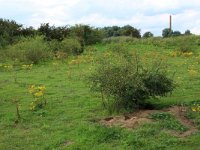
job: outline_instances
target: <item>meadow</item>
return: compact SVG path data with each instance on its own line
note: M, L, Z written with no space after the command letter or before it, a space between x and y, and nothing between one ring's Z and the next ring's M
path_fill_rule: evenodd
M200 125L200 108L198 111L199 98L200 94L199 90L200 80L200 36L184 36L182 37L160 38L138 39L123 38L115 39L106 39L101 43L86 47L84 53L78 56L58 57L54 57L49 60L43 61L37 64L17 60L5 59L3 55L4 51L1 49L0 66L0 149L4 150L19 150L26 149L33 150L37 149L46 150L52 149L91 150L123 150L127 149L140 150L175 150L179 149L186 150L196 150L200 149L200 133L198 131L188 136L181 137L170 133L175 132L182 133L188 130L184 125L170 114L162 111L162 109L174 106L183 106L187 108L186 117L193 121L195 127L199 129ZM155 120L151 122L144 123L133 128L128 128L117 125L113 126L107 126L101 123L102 119L115 116L132 113L137 110L132 110L132 112L115 112L111 113L102 106L101 94L97 92L91 92L87 78L94 70L98 63L98 58L108 59L109 55L109 49L120 47L119 44L131 53L137 53L144 64L149 65L160 59L165 63L167 72L172 76L176 86L175 90L170 94L165 97L157 97L149 100L154 109L161 110L161 112L148 117ZM41 95L35 96L29 91L32 85L44 87L45 89ZM45 104L35 111L31 103L38 99L45 99ZM13 45L7 49L13 50L20 47Z

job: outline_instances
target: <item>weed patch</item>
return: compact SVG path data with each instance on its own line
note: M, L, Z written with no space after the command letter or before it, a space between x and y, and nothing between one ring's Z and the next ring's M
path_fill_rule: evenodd
M163 112L161 113L157 113L151 114L149 118L153 119L157 121L159 121L160 124L162 128L163 128L176 131L180 132L184 132L188 130L188 128L181 124L182 123L177 120L176 119L174 116L167 112Z

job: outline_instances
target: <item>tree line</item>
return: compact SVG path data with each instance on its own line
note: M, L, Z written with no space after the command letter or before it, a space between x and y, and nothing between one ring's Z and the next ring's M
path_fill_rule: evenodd
M12 44L18 40L21 36L26 37L32 37L38 35L43 35L45 40L49 41L53 40L62 41L66 38L75 38L80 42L82 46L87 45L89 45L101 42L102 39L105 38L121 36L129 36L135 38L142 38L140 37L147 38L155 36L150 32L151 31L145 32L142 37L140 29L135 28L130 25L126 25L122 27L116 26L112 26L100 28L93 27L88 25L78 24L80 25L68 26L61 26L57 27L53 25L52 27L49 23L45 23L41 24L39 28L35 29L32 27L23 27L23 25L18 23L13 20L4 19L0 18L0 47L3 47L7 45ZM173 31L167 28L162 31L162 33L163 37L178 36L182 34L178 31ZM186 30L185 35L187 35L191 34L189 30Z

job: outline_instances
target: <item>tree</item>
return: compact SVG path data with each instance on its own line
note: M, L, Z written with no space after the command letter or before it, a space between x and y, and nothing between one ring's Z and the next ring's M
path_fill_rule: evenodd
M129 25L126 25L124 26L120 29L121 33L121 35L127 36L131 36L137 38L141 38L140 32L141 31Z
M172 32L171 36L180 36L181 34L181 32L179 31L175 31L173 32Z
M148 31L149 32L145 32L143 35L143 38L149 38L154 36L153 33L152 33Z
M103 34L101 30L97 28L90 27L89 25L85 25L79 24L81 25L77 25L73 26L70 28L72 36L76 36L79 40L82 46L87 45L94 44L101 41L103 37Z
M186 30L184 34L185 35L191 35L191 34L190 30Z
M21 34L20 30L21 32L22 25L15 22L16 21L4 19L0 19L0 47L6 46L6 45L14 43L20 35Z
M21 29L21 35L25 36L23 37L31 36L32 37L36 35L36 31L31 25L30 27L24 28Z
M113 27L105 27L101 29L103 33L105 38L111 37L113 36L117 37L115 36L120 36L120 32L118 31L120 31L120 27L116 26L111 26Z
M45 24L41 24L41 25L38 29L39 33L45 36L45 40L49 41L54 40L61 41L66 37L69 35L69 30L67 26L61 27L50 26L49 23L43 23Z
M166 28L162 30L162 35L164 38L169 37L172 35L173 31L168 28Z

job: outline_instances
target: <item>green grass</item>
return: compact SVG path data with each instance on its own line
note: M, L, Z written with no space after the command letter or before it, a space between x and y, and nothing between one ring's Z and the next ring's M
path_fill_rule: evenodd
M163 113L154 113L150 115L150 118L155 120L158 121L159 121L159 123L161 127L161 128L165 129L172 130L180 132L184 132L188 130L188 128L186 127L173 116L172 115L172 114L165 112L161 112Z
M57 65L54 64L56 60L36 65L30 70L5 71L7 70L0 68L0 149L11 150L18 150L27 149L31 150L40 149L67 149L76 150L81 149L86 150L90 149L99 150L109 149L118 150L124 149L147 150L174 150L178 149L189 150L197 150L200 146L200 133L184 138L175 137L161 130L163 126L171 130L180 131L180 127L175 120L168 122L163 122L162 124L158 121L151 123L145 124L133 130L117 127L107 127L99 124L97 120L109 116L108 112L104 110L101 104L101 96L97 93L91 93L85 78L95 66L95 62L89 61L79 64L74 64L68 65L70 60L56 61ZM168 64L168 71L171 75L175 72L174 80L178 83L175 91L167 97L151 100L155 107L159 108L186 103L199 99L200 71L200 61L199 52L192 56L188 57L181 56L179 57L172 57L168 55L173 51L173 47L167 48L161 45L156 46L150 43L138 42L140 43L130 43L126 45L130 52L137 51L142 59L144 58L147 64L153 62L154 59L162 57L164 61ZM46 90L45 97L47 100L47 105L41 110L33 112L29 110L29 104L33 101L33 97L28 93L28 89L31 84L40 85L46 85ZM98 44L93 46L99 51L93 53L92 57L102 57L102 53L108 49L109 45ZM20 100L20 114L22 118L18 124L15 124L16 116L16 109L12 99ZM176 122L172 129L167 127L171 122ZM192 68L198 73L191 73ZM8 62L3 64L9 64L14 62ZM82 56L86 57L87 55Z

